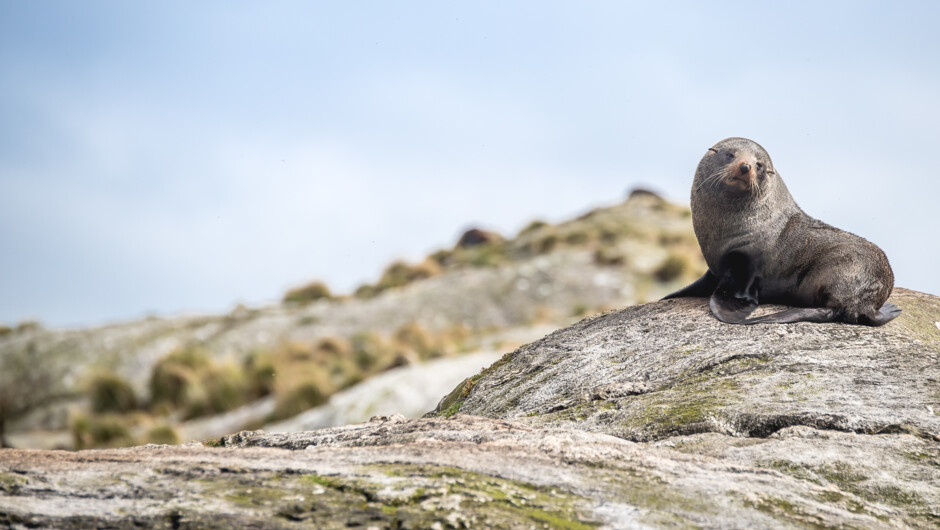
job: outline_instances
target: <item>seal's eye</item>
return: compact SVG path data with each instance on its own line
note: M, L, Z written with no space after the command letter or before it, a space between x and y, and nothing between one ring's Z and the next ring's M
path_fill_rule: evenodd
M727 152L726 155L726 159L731 160L734 158L734 154L730 152Z
M758 171L763 170L763 166L764 167L762 163L758 162L756 165Z

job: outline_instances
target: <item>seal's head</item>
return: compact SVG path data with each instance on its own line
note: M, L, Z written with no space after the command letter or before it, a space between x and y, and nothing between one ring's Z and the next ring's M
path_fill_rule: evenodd
M733 196L749 195L762 196L772 184L773 178L776 174L770 157L763 147L750 139L733 137L722 140L709 149L700 162L696 171L695 188L700 190L706 188L727 193Z

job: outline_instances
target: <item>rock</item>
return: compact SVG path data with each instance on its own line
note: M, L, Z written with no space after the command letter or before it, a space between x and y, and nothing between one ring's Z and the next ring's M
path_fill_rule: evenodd
M932 324L940 312L940 298L898 288L891 300L905 310L895 324L877 328L840 324L812 324L737 326L721 323L709 313L706 299L681 299L636 306L587 319L515 351L478 378L459 407L459 412L504 419L519 419L534 425L561 426L606 433L634 441L654 441L672 436L711 432L741 437L766 437L793 425L863 434L910 432L925 439L940 440L940 416L935 405L940 395L940 333ZM780 308L766 307L761 310L769 313ZM438 412L454 405L447 402Z
M476 228L471 228L463 233L457 242L456 247L461 248L465 248L492 243L496 243L504 241L504 238L499 234L495 232L487 231Z
M883 328L828 324L730 326L713 319L704 300L674 300L631 307L584 320L505 356L482 373L461 383L428 417L379 416L366 423L298 433L243 432L211 443L76 452L0 450L0 525L75 527L296 527L340 528L350 525L381 528L497 527L632 528L642 527L769 528L807 526L876 528L935 527L940 521L940 345L940 298L898 288L891 300L905 312Z

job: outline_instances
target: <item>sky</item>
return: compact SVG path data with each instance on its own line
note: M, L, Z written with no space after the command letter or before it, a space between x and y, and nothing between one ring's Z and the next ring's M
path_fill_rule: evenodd
M287 289L319 278L340 293L377 278L393 259L415 260L455 242L462 230L477 226L511 235L535 218L557 221L622 200L632 187L643 186L686 204L696 164L708 147L727 136L748 136L765 146L796 200L808 214L873 241L887 251L898 285L940 295L940 199L940 2L744 2L500 1L446 2L34 1L0 0L0 324L33 319L54 327L88 326L155 315L228 311L238 304L276 303Z

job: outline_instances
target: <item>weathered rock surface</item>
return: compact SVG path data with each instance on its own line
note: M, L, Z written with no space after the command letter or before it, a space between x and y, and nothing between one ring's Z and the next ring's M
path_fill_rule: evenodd
M409 421L400 416L379 417L368 423L299 433L246 432L221 439L214 448L195 444L76 452L0 450L0 523L16 526L295 527L339 528L349 524L376 528L515 527L652 527L769 528L818 526L870 528L936 527L940 521L940 298L898 288L893 300L905 313L882 329L832 324L729 326L712 319L703 300L676 300L632 307L586 320L518 350L462 384L439 405L438 415Z
M866 434L908 432L933 440L940 439L940 305L937 297L898 288L891 300L904 309L902 316L882 328L837 324L808 324L744 326L725 325L710 315L706 299L680 299L632 307L585 320L517 350L476 380L458 410L463 413L506 419L522 419L534 425L564 426L607 433L634 441L650 441L683 434L714 432L737 436L765 437L783 428L795 425Z

